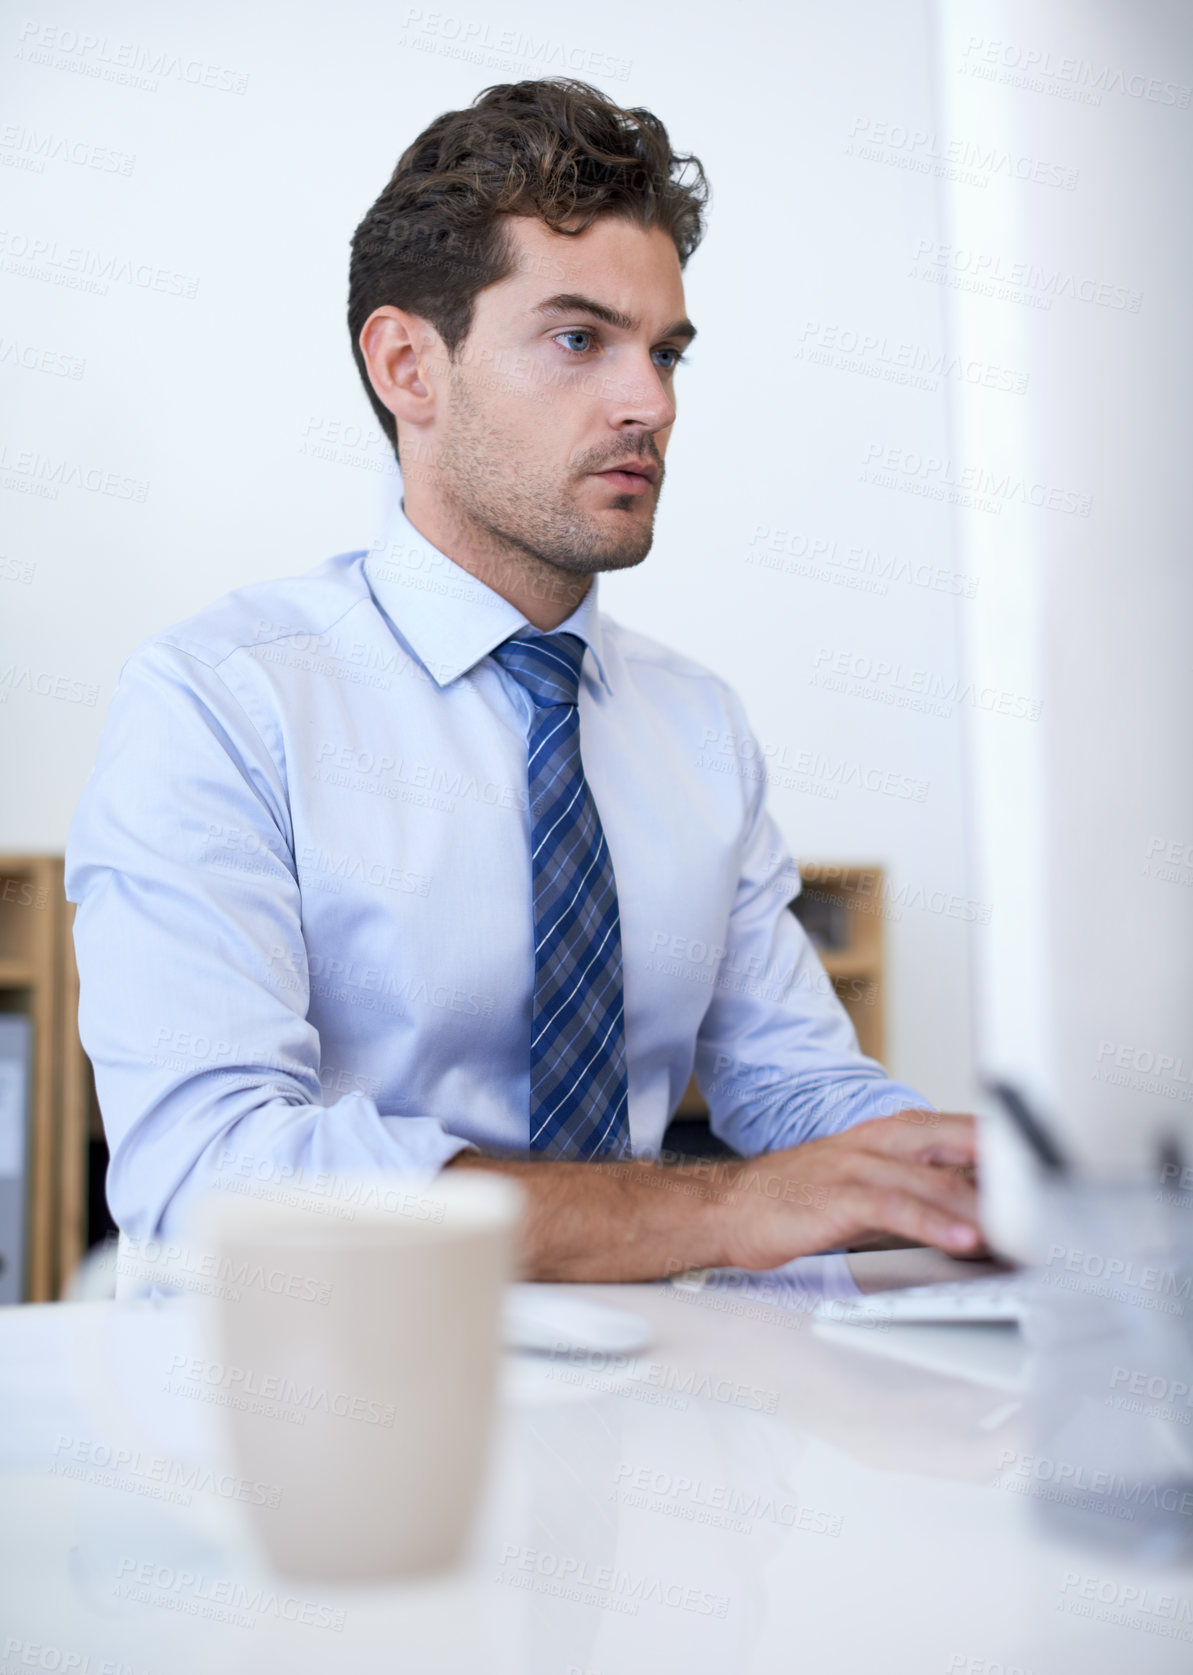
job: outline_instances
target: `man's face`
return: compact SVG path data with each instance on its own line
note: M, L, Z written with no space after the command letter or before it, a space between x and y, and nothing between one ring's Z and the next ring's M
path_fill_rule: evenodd
M512 216L506 221L516 260L512 274L475 297L471 329L452 362L440 361L432 448L434 492L477 529L569 573L582 574L633 566L648 553L664 469L663 460L675 415L675 366L694 331L685 318L680 266L669 235L608 215L577 236L558 235L533 218Z

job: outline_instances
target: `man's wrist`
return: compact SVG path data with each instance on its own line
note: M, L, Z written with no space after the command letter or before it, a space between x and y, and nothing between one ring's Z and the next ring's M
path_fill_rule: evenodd
M685 1244L692 1247L695 1258L688 1263L689 1268L726 1266L732 1263L734 1217L740 1214L736 1186L744 1163L738 1158L698 1159L676 1167L660 1168L659 1174L672 1177L692 1208L692 1214L685 1228Z
M641 1159L605 1159L586 1161L533 1160L524 1156L493 1154L471 1147L456 1154L444 1167L501 1171L515 1175L529 1191L524 1229L526 1277L541 1279L650 1279L686 1269L723 1266L730 1260L733 1186L740 1160L696 1160L689 1166L668 1166ZM615 1258L608 1267L600 1260L601 1251Z

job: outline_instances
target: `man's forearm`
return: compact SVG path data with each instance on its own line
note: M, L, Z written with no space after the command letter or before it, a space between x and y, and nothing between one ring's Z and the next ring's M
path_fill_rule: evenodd
M652 1279L686 1269L714 1266L727 1262L723 1226L727 1193L706 1168L662 1166L644 1161L584 1162L523 1161L465 1151L454 1157L446 1167L489 1170L510 1174L527 1189L527 1208L522 1227L521 1270L524 1278L540 1281L629 1282Z
M446 1167L504 1172L519 1180L528 1198L521 1231L521 1269L529 1279L583 1282L627 1282L659 1278L687 1269L728 1266L765 1270L813 1252L864 1246L890 1238L937 1246L956 1255L978 1255L982 1247L972 1169L975 1156L974 1120L966 1114L938 1113L927 1126L915 1111L858 1123L846 1131L754 1158L664 1166L644 1161L555 1162L460 1152Z

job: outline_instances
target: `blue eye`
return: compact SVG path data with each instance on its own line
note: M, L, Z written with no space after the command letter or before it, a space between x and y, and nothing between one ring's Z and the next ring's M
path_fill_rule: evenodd
M596 333L586 328L573 328L556 334L553 340L558 343L571 355L579 356L589 353L595 346ZM672 371L679 365L685 363L687 357L679 350L672 347L663 347L651 351L656 366L665 371ZM671 358L659 360L659 356Z

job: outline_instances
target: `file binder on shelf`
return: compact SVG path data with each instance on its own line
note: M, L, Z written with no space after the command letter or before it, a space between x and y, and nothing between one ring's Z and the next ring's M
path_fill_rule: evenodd
M22 1302L26 1287L26 1238L27 1162L29 1154L29 1114L32 1061L32 1027L29 1017L18 1013L0 1016L0 1305Z

